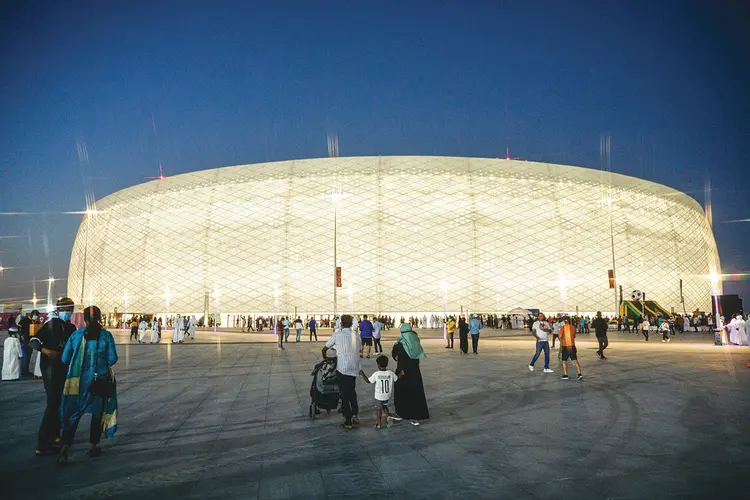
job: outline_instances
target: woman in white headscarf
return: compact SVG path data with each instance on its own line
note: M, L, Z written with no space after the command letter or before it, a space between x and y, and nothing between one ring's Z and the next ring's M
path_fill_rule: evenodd
M196 325L196 321L197 321L194 315L191 315L188 319L189 322L186 329L191 339L195 339Z
M154 316L152 321L150 333L150 341L152 344L155 343L159 343L159 332L160 326L156 317L157 316Z
M736 329L737 333L736 344L741 345L748 345L747 336L746 323L741 314L737 314L735 319L737 323Z
M140 322L138 326L139 336L139 343L144 344L142 343L146 343L146 334L148 327L148 323L145 317L142 317Z
M184 322L182 317L178 314L174 320L173 333L173 343L182 343L184 340Z
M736 317L732 317L730 321L726 324L725 328L727 333L727 338L730 344L741 344L741 341L739 339L739 328L738 323Z

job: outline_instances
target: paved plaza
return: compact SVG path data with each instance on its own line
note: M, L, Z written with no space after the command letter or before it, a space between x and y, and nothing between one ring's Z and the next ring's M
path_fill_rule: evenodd
M352 431L340 430L341 417L335 413L313 421L308 418L310 371L319 358L322 343L290 343L282 353L271 343L238 334L204 334L200 344L118 345L119 433L113 441L104 440L102 457L87 459L88 417L81 423L68 467L56 468L53 458L32 455L44 401L42 382L30 380L0 383L0 482L4 499L180 498L253 499L506 498L510 499L747 498L747 479L750 475L750 370L746 366L750 348L712 346L712 339L693 334L678 337L668 345L625 334L610 335L609 361L596 360L594 336L580 336L578 344L586 380L560 381L561 370L553 350L553 374L543 374L541 359L533 373L526 369L535 344L528 336L482 339L479 356L444 349L442 340L424 340L428 356L421 364L432 419L416 429L406 422L386 430L373 429L372 388L358 381L361 427ZM375 369L374 359L365 359L363 368L369 373ZM127 341L127 333L119 332L118 341ZM387 354L393 341L385 341Z

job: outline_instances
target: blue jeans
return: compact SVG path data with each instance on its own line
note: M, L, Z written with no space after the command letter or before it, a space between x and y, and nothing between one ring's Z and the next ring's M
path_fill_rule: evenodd
M296 328L296 342L300 342L300 340L302 329L300 328Z
M21 344L22 357L21 360L21 376L27 376L31 375L29 368L30 368L31 353L32 349L30 348L28 344Z
M471 334L472 344L473 353L477 353L479 337L479 333L475 333L477 334Z
M542 350L544 351L544 368L547 369L549 368L550 352L549 342L545 340L546 341L536 341L536 351L534 356L531 361L530 365L533 366L539 357Z

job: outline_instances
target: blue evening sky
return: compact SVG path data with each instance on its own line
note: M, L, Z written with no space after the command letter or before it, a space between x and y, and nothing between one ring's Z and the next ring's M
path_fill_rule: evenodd
M599 140L603 132L612 136L612 170L672 186L704 202L704 183L711 181L715 232L725 273L749 271L750 224L725 221L750 218L748 187L750 132L750 44L748 8L738 1L527 1L523 2L425 1L231 2L227 1L37 2L5 0L0 8L2 68L0 75L0 211L53 212L47 215L0 215L0 265L10 268L0 276L0 299L30 298L35 279L66 276L71 247L80 217L59 212L84 209L84 190L91 189L98 199L157 174L160 161L167 175L235 164L326 156L326 132L339 133L341 155L418 155L505 156L506 142L515 158L599 168ZM726 282L725 292L739 292L750 301L750 281ZM80 164L78 150L85 144L89 164ZM65 294L65 283L56 283L56 295Z

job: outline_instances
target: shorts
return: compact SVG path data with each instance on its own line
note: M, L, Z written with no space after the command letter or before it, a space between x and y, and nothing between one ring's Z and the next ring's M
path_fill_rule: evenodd
M390 400L380 401L382 400L374 399L374 408L377 409L388 409L388 404Z
M370 336L369 338L361 338L361 342L363 346L372 346L373 344L373 340Z
M576 346L562 346L561 352L563 361L567 361L569 359L573 361L577 360L577 351Z

